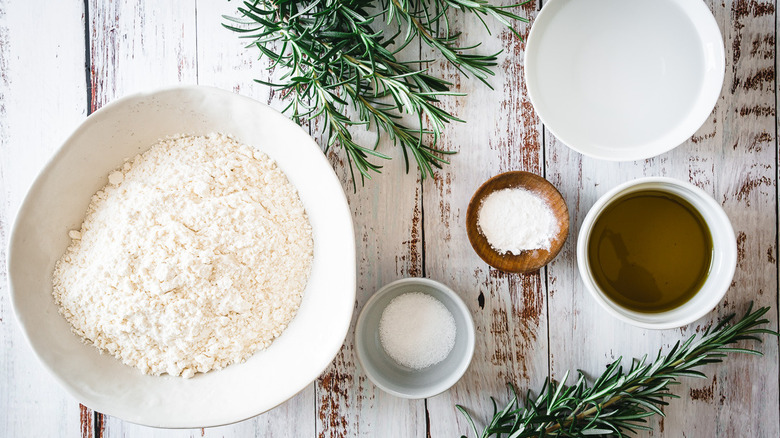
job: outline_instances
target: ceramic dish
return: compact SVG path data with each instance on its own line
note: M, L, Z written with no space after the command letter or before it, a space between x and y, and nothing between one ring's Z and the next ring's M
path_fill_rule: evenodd
M338 179L316 143L297 125L265 104L226 91L205 87L183 87L125 97L104 107L86 119L66 141L36 179L18 214L10 241L8 266L12 303L26 337L41 362L76 399L92 409L136 423L160 427L198 427L220 425L246 419L277 406L310 384L329 364L341 347L351 320L355 295L355 251L351 214ZM107 182L107 173L122 163L124 159L145 151L160 138L176 134L204 135L213 132L229 133L245 144L256 146L273 158L298 190L314 232L314 257L311 274L299 311L287 329L268 349L257 353L244 363L186 379L165 375L156 377L147 375L81 342L58 311L52 297L51 277L55 261L61 257L69 243L68 230L79 228L92 195Z
M651 177L634 180L618 186L606 193L595 203L586 216L581 227L577 244L577 261L581 278L585 284L586 288L601 306L617 318L639 327L653 329L667 329L683 326L695 321L707 314L719 303L729 288L736 268L737 256L736 240L731 223L721 206L708 194L694 185L671 178ZM614 201L632 193L647 190L657 190L671 193L685 199L701 214L709 229L712 239L712 261L707 279L696 294L690 300L678 307L667 311L655 313L641 313L623 307L608 297L598 286L593 277L587 253L587 248L593 226L600 213Z
M475 334L473 320L467 306L453 290L442 284L433 280L422 278L407 278L390 283L379 290L367 301L357 320L355 332L355 341L357 356L362 368L371 381L382 390L398 397L417 399L431 397L447 390L461 378L469 366L474 352ZM456 326L456 338L454 348L442 362L420 370L414 370L396 363L384 350L379 339L379 324L383 311L392 299L407 292L422 292L432 296L444 304L453 316Z
M700 0L548 0L535 20L528 38L525 55L526 84L531 102L545 126L561 141L580 153L605 160L625 161L649 158L672 149L690 137L705 121L716 104L723 83L725 68L724 47L718 25L705 3Z

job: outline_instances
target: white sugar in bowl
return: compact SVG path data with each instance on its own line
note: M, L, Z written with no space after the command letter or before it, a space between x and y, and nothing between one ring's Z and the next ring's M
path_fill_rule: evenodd
M427 398L446 391L462 377L468 368L474 353L475 343L475 332L473 320L469 309L456 292L439 282L424 278L408 278L395 281L381 288L366 302L358 318L355 330L355 343L358 359L364 372L375 385L386 392L399 397L413 399ZM417 369L402 365L395 360L385 351L380 338L380 322L384 311L394 298L413 292L417 292L429 295L443 304L452 316L455 324L455 340L452 348L443 360L421 369ZM437 315L432 315L433 319L438 319Z

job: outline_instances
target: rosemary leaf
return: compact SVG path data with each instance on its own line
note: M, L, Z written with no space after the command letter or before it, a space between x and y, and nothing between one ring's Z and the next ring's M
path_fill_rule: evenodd
M533 403L530 391L522 405L512 384L508 385L513 396L505 408L500 411L496 408L488 424L480 434L473 418L463 406L458 405L457 409L464 414L475 435L480 438L497 437L576 437L594 435L622 436L640 430L651 430L645 424L647 416L664 415L660 407L668 404L664 399L679 397L669 392L670 385L678 384L677 379L681 377L705 377L702 372L690 369L706 364L720 362L729 353L744 353L761 355L760 351L744 347L732 347L734 343L746 340L761 341L754 334L766 334L778 336L777 332L758 327L770 322L761 318L770 308L764 307L752 312L752 302L746 313L739 321L729 325L734 315L728 316L715 326L707 329L698 340L695 334L682 344L678 343L664 356L660 350L653 363L646 363L646 357L634 360L628 371L624 372L619 358L608 367L590 386L581 372L574 386L567 386L568 372L557 386L547 380Z
M382 169L371 158L390 159L387 155L374 151L381 138L386 137L401 147L408 173L410 157L414 160L422 179L432 175L435 169L448 162L442 157L449 153L436 145L448 123L463 121L440 107L440 97L463 95L451 90L452 83L429 73L428 66L432 60L398 58L400 50L414 41L421 41L466 75L474 77L489 86L488 79L495 74L498 53L482 54L477 52L479 45L460 45L460 33L451 29L448 14L457 11L475 16L487 27L484 17L490 17L519 36L513 22L527 20L510 11L528 1L508 6L494 5L487 0L244 0L237 9L238 17L225 16L223 26L250 42L246 47L257 49L260 56L271 59L269 68L281 73L275 81L256 81L274 89L291 102L285 110L296 122L303 123L319 117L328 136L326 148L336 144L345 150L355 190L357 175L363 182ZM373 130L377 135L375 145L361 145L352 136L355 127ZM413 115L411 125L403 119L404 114Z

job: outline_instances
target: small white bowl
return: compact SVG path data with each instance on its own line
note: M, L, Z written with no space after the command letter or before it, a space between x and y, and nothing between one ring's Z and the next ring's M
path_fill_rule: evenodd
M526 84L530 99L542 122L561 141L580 153L597 158L615 161L628 161L650 158L672 149L693 135L709 116L719 97L725 73L724 45L717 23L705 3L700 0L548 0L536 18L528 38L525 54Z
M737 254L736 240L730 220L720 205L708 194L694 185L671 178L657 177L649 177L628 182L614 188L598 199L586 216L580 229L577 245L577 260L580 275L587 289L600 305L617 318L639 327L653 329L666 329L684 326L701 318L715 307L723 297L730 286L736 268ZM710 230L713 246L713 256L708 277L700 289L689 301L678 307L664 312L652 313L641 313L626 308L614 302L599 288L592 275L589 261L587 248L593 226L598 217L612 202L629 194L646 190L656 190L671 193L688 201L702 216Z
M275 407L309 385L328 366L341 347L351 322L355 296L355 248L351 214L342 187L320 148L305 131L277 111L252 99L211 87L185 86L128 96L111 103L89 116L68 138L37 177L19 210L10 239L8 265L11 301L22 330L42 364L80 402L97 411L136 423L159 427L198 427L222 425L249 418ZM268 349L256 353L245 362L190 378L146 375L85 343L71 331L69 323L60 315L52 296L52 274L54 265L69 245L68 230L79 228L92 195L107 183L107 174L123 163L123 159L144 152L162 137L178 134L202 135L214 132L230 133L240 141L258 148L273 158L299 192L314 232L314 255L312 270L298 314Z
M357 320L355 332L357 357L365 373L374 384L382 390L398 397L416 399L431 397L447 390L461 378L467 369L473 356L475 345L475 332L472 316L467 306L453 290L436 281L424 278L408 278L395 281L381 288L366 302ZM379 322L385 308L393 298L408 292L421 292L432 296L441 302L450 312L455 320L456 328L455 345L447 357L441 362L420 370L415 370L399 364L384 351L379 338Z

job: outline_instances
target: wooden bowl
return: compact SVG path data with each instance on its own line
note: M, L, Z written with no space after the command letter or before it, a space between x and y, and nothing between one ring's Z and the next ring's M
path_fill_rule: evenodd
M474 250L487 264L501 271L519 273L525 273L535 271L546 265L556 257L567 239L569 227L569 215L566 203L559 191L549 182L545 179L532 173L521 171L510 171L496 176L485 182L475 193L469 203L467 211L466 223L468 238ZM508 252L504 254L497 252L489 243L478 227L478 213L484 199L492 192L508 188L521 188L529 191L541 197L548 205L558 221L559 229L551 242L549 250L540 249L524 251L517 255Z

